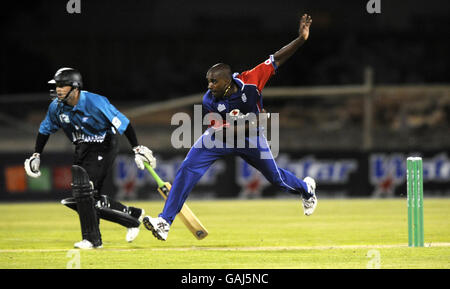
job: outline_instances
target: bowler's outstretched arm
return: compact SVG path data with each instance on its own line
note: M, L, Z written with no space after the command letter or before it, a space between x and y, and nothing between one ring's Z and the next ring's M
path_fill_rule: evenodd
M299 47L303 45L304 42L308 39L309 35L309 29L311 25L312 21L311 16L304 14L300 20L299 29L299 36L291 42L282 48L274 54L275 66L279 67L297 51Z

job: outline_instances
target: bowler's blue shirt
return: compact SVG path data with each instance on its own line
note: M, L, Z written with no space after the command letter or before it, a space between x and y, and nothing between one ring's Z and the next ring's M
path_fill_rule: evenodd
M216 113L220 114L225 125L226 115L234 109L238 109L242 114L253 113L256 115L263 111L262 91L269 79L276 73L277 67L273 55L271 55L267 60L250 70L245 71L241 73L234 73L232 79L235 83L238 89L237 92L226 98L216 99L209 90L203 95L203 116L209 113ZM223 125L221 120L214 119L214 116L210 116L211 125L215 127L219 127Z
M125 131L129 123L129 119L120 112L110 103L106 97L97 94L82 90L80 93L78 103L73 107L60 102L56 98L51 102L45 118L41 123L39 130L40 134L48 135L52 134L62 128L65 134L73 143L84 142L90 143L99 142L103 142L107 134L116 134L118 131L121 135Z

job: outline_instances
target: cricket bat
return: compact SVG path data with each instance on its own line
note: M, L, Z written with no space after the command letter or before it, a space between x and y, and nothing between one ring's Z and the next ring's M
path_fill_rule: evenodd
M186 202L180 211L177 216L180 218L185 225L192 233L198 240L202 240L208 235L208 231L206 229L195 215L187 205ZM162 197L166 200L171 189L171 184L168 182L164 182L157 174L154 170L148 163L144 162L144 164L152 176L156 180L158 187L158 191Z

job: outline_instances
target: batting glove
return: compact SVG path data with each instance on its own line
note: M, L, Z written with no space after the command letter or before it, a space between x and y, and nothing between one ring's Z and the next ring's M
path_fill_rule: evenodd
M40 163L40 154L38 153L34 153L31 157L25 160L24 167L26 172L28 176L35 178L38 178L41 174L40 169L39 171Z
M135 160L136 164L139 169L143 170L145 169L144 162L145 162L149 163L152 168L156 168L156 160L153 155L151 150L149 149L145 146L140 145L135 147L134 146L133 150L135 154Z

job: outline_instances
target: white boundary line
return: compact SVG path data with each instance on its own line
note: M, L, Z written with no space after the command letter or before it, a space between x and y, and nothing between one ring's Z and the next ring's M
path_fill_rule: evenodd
M408 248L408 244L389 244L385 245L351 245L329 246L278 246L256 247L179 247L157 248L104 248L92 251L145 251L143 250L152 251L275 251L298 250L322 250L345 249L372 249L395 248ZM69 250L73 250L73 248L69 248L67 249L0 249L0 253L23 253L46 252L65 252ZM450 243L443 242L445 243L428 243L423 247L450 247Z

